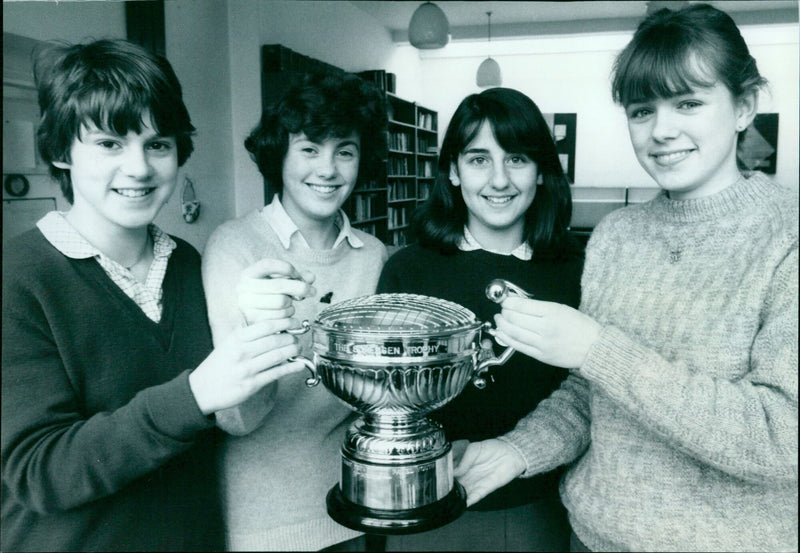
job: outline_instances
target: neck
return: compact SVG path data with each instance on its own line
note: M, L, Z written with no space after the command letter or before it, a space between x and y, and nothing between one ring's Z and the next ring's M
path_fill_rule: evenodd
M493 230L482 227L475 228L468 224L467 226L473 237L483 249L494 252L505 254L509 254L523 243L523 227L520 225L509 229Z
M65 215L67 220L85 239L99 250L107 257L115 261L124 267L131 268L152 257L152 246L147 226L134 228L126 228L115 225L98 225L91 216L84 215L74 208Z
M338 230L333 220L324 224L317 224L298 226L301 233L310 247L313 249L327 250L332 248L338 234Z

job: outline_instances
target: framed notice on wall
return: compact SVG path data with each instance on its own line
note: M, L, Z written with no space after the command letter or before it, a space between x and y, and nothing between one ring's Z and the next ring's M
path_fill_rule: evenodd
M577 119L577 114L573 113L552 113L543 115L549 126L555 142L558 154L564 173L568 178L570 184L574 184L575 178L576 123Z
M776 170L778 131L778 113L764 113L757 115L740 140L738 161L748 169L760 171L767 174L775 174Z

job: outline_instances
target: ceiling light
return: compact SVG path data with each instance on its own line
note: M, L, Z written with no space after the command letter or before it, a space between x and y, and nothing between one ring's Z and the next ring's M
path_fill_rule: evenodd
M431 2L426 2L418 7L412 16L409 26L409 38L411 45L419 49L435 49L444 47L449 42L449 23L443 11L437 6Z
M500 86L502 82L501 74L499 64L489 56L480 65L477 72L476 79L477 86L482 87ZM488 41L491 42L491 10L487 12L488 20Z

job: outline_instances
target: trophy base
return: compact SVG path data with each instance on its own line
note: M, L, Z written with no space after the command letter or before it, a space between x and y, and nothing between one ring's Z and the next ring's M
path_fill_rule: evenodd
M404 510L386 510L365 507L354 503L345 498L337 483L329 492L326 500L328 514L337 522L349 528L369 534L385 534L390 535L411 534L431 530L451 522L459 517L466 508L466 492L458 482L454 481L453 489L442 499L425 506Z

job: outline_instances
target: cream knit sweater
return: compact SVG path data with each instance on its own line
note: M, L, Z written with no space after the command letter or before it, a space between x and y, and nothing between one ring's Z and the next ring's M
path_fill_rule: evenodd
M663 192L650 202L618 210L601 221L588 244L580 307L605 327L584 363L555 393L503 438L526 457L526 477L578 459L562 480L561 494L577 536L592 550L759 551L798 550L798 197L758 173L711 197L671 202Z
M327 514L325 500L328 490L338 482L341 463L340 449L348 426L357 415L321 385L310 389L303 383L310 373L302 372L287 376L238 407L217 413L217 424L228 432L221 447L220 466L228 548L234 550L316 550L361 535L334 522ZM205 249L202 268L213 338L216 343L242 321L237 308L235 290L242 270L261 258L279 258L293 263L297 269L314 272L317 296L294 303L296 319L313 321L318 312L330 304L319 301L331 292L331 303L374 292L387 253L383 244L371 235L354 230L364 246L353 249L347 240L332 250L313 250L292 240L290 250L285 249L260 210L224 224L211 235ZM300 337L304 354L310 357L310 333Z

